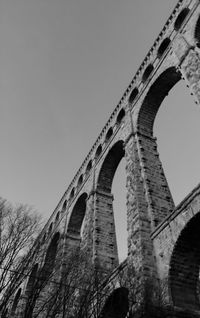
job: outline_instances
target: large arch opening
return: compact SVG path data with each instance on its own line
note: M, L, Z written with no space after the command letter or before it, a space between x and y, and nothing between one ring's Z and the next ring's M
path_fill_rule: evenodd
M111 149L108 154L103 164L98 178L98 182L97 185L98 189L105 191L103 192L111 193L112 184L115 173L120 161L124 156L123 141L118 141Z
M176 206L200 181L199 165L200 159L200 151L198 146L200 131L200 109L195 105L184 80L181 80L172 88L169 94L162 104L157 114L154 126L154 134L157 138L158 150L163 167L167 177L168 183Z
M200 16L199 16L195 27L194 36L196 43L196 44L198 47L199 49L200 47Z
M41 272L41 279L45 281L47 280L53 271L54 269L57 252L59 239L60 238L60 234L58 231L53 237L49 246L47 250L45 258L44 265Z
M123 157L119 163L114 176L112 186L112 193L114 198L113 203L114 214L116 234L117 243L118 251L119 262L121 262L127 258L128 254L128 246L127 241L128 243L127 219L127 215L126 198L127 193L126 186L126 164L125 157Z
M125 318L128 312L129 308L128 293L128 289L124 287L122 287L114 290L111 295L107 299L103 308L100 315L100 318Z
M173 87L181 78L181 74L177 71L175 67L170 67L163 72L154 82L147 93L139 111L136 126L137 130L138 150L140 154L140 160L144 168L143 172L145 175L145 180L148 198L148 209L152 212L149 214L150 218L152 231L160 224L160 222L174 210L174 202L168 185L158 153L156 140L153 135L153 129L156 116L163 101ZM168 129L170 129L170 123L168 123Z
M67 233L80 240L81 230L82 226L86 211L86 203L87 195L88 194L84 193L78 198L77 202L76 202L71 215L68 226Z
M115 226L114 226L116 234L118 252L119 262L123 261L127 256L127 235L128 237L127 228L126 201L126 179L124 151L124 145L122 140L116 142L107 155L104 161L99 174L97 186L97 189L109 195L112 194L114 199L111 204L112 204L111 211L114 207L114 220Z
M154 148L158 147L159 157L157 166L160 166L159 159L162 163L175 204L177 204L198 184L200 179L197 171L199 171L200 152L197 147L198 141L198 137L200 133L200 127L199 123L200 115L199 109L194 103L184 80L181 80L181 75L174 67L170 67L160 75L156 81L154 82L146 96L140 111L137 124L137 128L140 133L146 136L151 137L156 136L157 140L154 141Z
M156 115L164 99L168 94L169 92L181 78L181 74L174 68L176 67L170 67L162 73L154 83L153 83L146 96L143 103L138 117L137 126L138 131L145 134L146 135L153 136L153 127Z
M200 224L200 212L196 216L191 219L182 231L178 239L172 254L170 265L169 280L172 299L174 305L179 307L183 307L187 309L191 309L200 310L200 288L199 290L200 282L199 276L200 270L200 230L199 232Z

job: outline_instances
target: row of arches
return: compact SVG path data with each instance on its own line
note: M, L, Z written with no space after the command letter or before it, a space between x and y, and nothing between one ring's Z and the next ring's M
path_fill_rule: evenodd
M173 304L178 307L196 310L200 310L200 234L199 230L200 226L200 211L188 222L181 232L174 247L171 257L169 275L169 287L172 298ZM128 310L128 290L122 287L113 291L106 301L102 310L100 317L103 318L126 317ZM56 233L50 244L46 254L44 265L40 272L44 273L40 276L44 279L44 275L49 275L53 268L57 251L60 234ZM30 274L26 289L26 296L30 295L35 282L38 277L38 264L35 264ZM22 289L19 288L15 296L10 314L14 315L22 293Z
M181 307L183 303L187 306L195 309L199 308L199 274L200 262L199 249L199 233L200 217L198 214L187 226L182 232L178 240L172 255L170 266L170 288L174 304ZM173 67L164 71L151 87L142 106L138 119L138 127L145 126L151 135L153 134L153 124L159 108L163 100L170 90L180 79L180 75ZM121 139L111 148L106 157L101 168L98 180L97 187L107 193L111 193L113 179L118 166L121 160L124 156L124 149L123 142ZM86 208L87 194L83 193L78 199L74 206L69 223L68 230L72 232L76 235L80 236L81 228L84 219ZM60 234L56 233L51 242L47 251L43 268L43 274L48 274L54 265ZM102 312L102 317L116 317L117 313L113 314L110 305L115 296L111 295ZM15 312L22 290L19 289L13 304L13 312ZM31 275L33 278L38 270L36 263ZM30 279L27 287L31 288L34 281ZM147 114L148 107L151 107L151 112ZM182 292L187 289L187 293ZM120 314L123 318L123 313Z
M186 225L181 232L174 247L170 262L169 281L169 286L173 304L178 307L196 310L200 310L200 234L199 230L200 226L200 211ZM129 309L128 290L123 287L114 290L106 300L100 315L101 318L115 318L113 317L125 318ZM52 270L53 264L57 250L59 237L60 237L59 233L56 233L47 251L43 269L41 270L49 274L49 270ZM26 288L26 296L29 296L33 287L38 274L38 264L35 264L31 272ZM22 288L19 288L14 299L11 311L11 315L15 314L22 292Z
M92 160L90 160L87 165L86 168L85 173L80 175L79 180L78 178L76 189L74 186L72 189L69 196L69 200L73 199L75 195L76 190L78 190L81 186L84 180L84 175L87 177L92 168ZM189 8L184 8L179 14L174 23L174 28L177 32L181 27L190 11ZM158 49L158 58L161 58L162 56L166 51L169 47L171 42L170 38L165 38L160 45ZM142 81L145 82L149 77L153 71L154 67L151 63L150 65L148 65L144 72L142 77ZM129 103L132 104L138 95L139 91L137 87L136 87L132 89L132 90L129 97ZM198 44L200 40L200 19L198 19L195 29L195 36L194 34L198 47ZM125 110L122 108L118 114L117 116L116 123L118 125L120 124L125 115ZM113 134L113 129L114 128L110 127L105 136L105 144L109 141ZM102 151L102 146L101 144L97 147L95 155L95 160L97 160L100 155Z
M75 194L75 192L79 190L79 189L83 183L84 179L84 175L87 178L92 168L93 164L93 160L91 158L86 167L85 173L82 173L79 178L77 182L77 186L72 188L72 189L69 195L69 200L71 200L74 198ZM117 116L116 123L116 127L119 126L125 116L125 111L123 107L119 112ZM104 143L106 147L107 144L113 135L114 131L114 127L110 127L106 133ZM94 157L95 161L97 161L100 156L102 152L103 148L102 144L99 144L96 150Z
M102 318L124 318L126 317L129 310L129 302L128 295L129 293L127 288L123 287L118 287L120 288L115 289L105 301L104 305L102 309L99 317ZM21 287L17 292L14 300L11 312L11 316L13 317L15 315L17 308L21 295ZM27 312L28 316L28 317L32 318L33 308L32 311ZM29 282L31 279L32 283L33 281L34 276L30 277ZM31 273L31 275L33 274L35 275L37 273L33 272L35 273ZM30 286L30 281L29 284Z
M174 23L174 30L178 32L182 26L186 18L189 14L190 10L188 7L184 7L177 17ZM168 37L163 40L158 48L157 53L157 58L160 59L169 48L171 43L171 39ZM200 47L200 17L197 21L194 31L194 36L195 42L197 47ZM144 71L142 77L142 82L145 83L153 72L154 68L153 64L149 64ZM138 87L134 87L131 92L128 101L131 105L134 102L139 93Z

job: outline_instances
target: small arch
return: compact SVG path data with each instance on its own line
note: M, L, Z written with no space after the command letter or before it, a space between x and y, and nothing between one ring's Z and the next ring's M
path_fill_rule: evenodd
M75 188L73 187L70 194L70 198L71 200L74 196L75 192Z
M72 234L78 238L80 238L80 233L82 225L86 210L86 205L87 193L83 193L78 199L73 208L70 218L67 231L68 233Z
M125 111L123 107L118 114L116 121L117 124L119 125L122 121L122 120L125 116Z
M62 207L62 212L65 212L67 204L67 200L65 200Z
M83 175L81 174L78 180L78 187L80 187L82 185L83 181Z
M87 167L86 168L86 174L87 176L92 168L92 161L91 159L88 163Z
M55 233L47 250L45 258L44 265L42 269L42 279L47 279L48 277L52 272L54 268L56 256L57 254L58 244L60 236L60 233L58 232L56 233Z
M199 17L196 24L194 33L194 37L196 42L197 47L200 48L200 15Z
M114 128L110 127L106 135L105 140L107 143L113 134L113 129Z
M129 97L129 102L131 105L137 96L139 92L138 88L136 86L132 91Z
M102 147L103 146L99 145L96 151L95 156L96 159L99 157L102 151Z
M21 291L21 287L17 292L15 297L14 300L11 311L11 315L12 317L15 313L20 299L22 289Z
M42 240L42 244L45 243L46 239L46 235L47 237L46 232L43 236Z
M53 222L51 222L51 223L48 230L48 234L51 234L53 227Z
M56 217L55 221L58 222L60 217L60 211L58 211Z
M165 52L169 46L171 42L172 41L168 38L165 38L160 45L158 49L157 55L159 59L160 58L162 57L162 56Z
M179 14L175 21L174 26L174 28L177 32L180 29L186 17L190 11L190 9L188 8L184 8Z
M124 287L120 287L120 288L115 289L106 301L104 306L101 312L100 317L103 318L124 318L126 317L129 310L129 306L128 293L129 295L128 289Z
M152 64L149 64L145 70L142 77L142 81L145 82L149 77L152 72L153 72L154 68Z

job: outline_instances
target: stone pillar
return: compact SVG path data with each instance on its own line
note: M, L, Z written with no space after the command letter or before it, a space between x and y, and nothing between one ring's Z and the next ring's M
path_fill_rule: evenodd
M157 276L155 262L153 244L151 237L151 215L148 209L148 204L145 191L143 177L141 173L140 159L137 146L137 138L132 134L126 142L125 147L126 168L127 178L127 208L128 230L128 261L134 270L135 274L131 278L134 282L134 290L136 302L135 306L138 307L141 303L145 303L145 292L148 282L154 281ZM136 307L134 310L139 310Z
M94 198L94 207L95 207L93 235L93 257L94 263L98 266L100 266L103 271L108 272L113 269L118 265L118 258L116 238L114 218L113 209L113 195L99 189L95 191Z
M162 164L159 158L157 147L156 138L142 134L138 132L135 136L136 142L136 146L138 150L140 176L143 183L143 187L148 211L149 219L151 223L151 228L153 232L156 226L160 223L172 212L175 207L171 193L163 170Z

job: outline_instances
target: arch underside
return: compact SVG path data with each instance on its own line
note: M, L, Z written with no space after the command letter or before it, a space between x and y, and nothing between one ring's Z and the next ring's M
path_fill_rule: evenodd
M68 226L67 232L70 233L80 236L80 233L82 225L86 210L86 204L87 194L85 193L83 193L79 198L76 203L73 209Z
M118 141L111 149L107 155L101 168L97 184L97 188L107 193L111 193L112 184L115 173L118 166L125 153L123 147L123 141Z
M174 67L170 67L163 72L156 80L152 85L149 90L140 109L137 121L137 130L141 133L152 136L153 134L153 127L156 115L164 99L168 94L175 84L181 79L181 75L179 71Z
M190 220L186 226L182 231L178 239L173 252L170 265L170 286L173 305L190 309L200 310L200 280L199 276L200 270L200 219L200 212Z
M128 294L128 289L123 287L122 287L113 291L113 292L107 299L100 315L100 318L125 318L128 312L129 307Z

